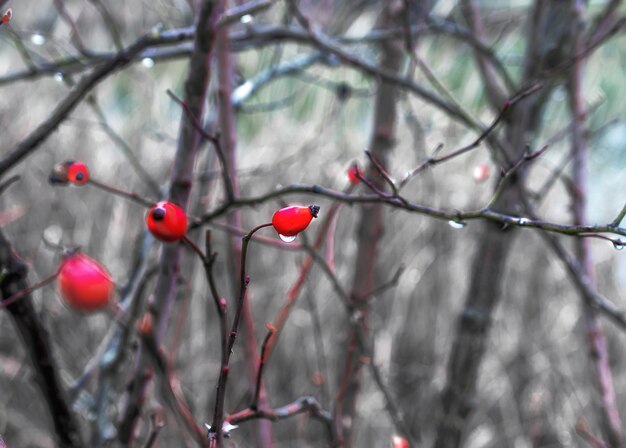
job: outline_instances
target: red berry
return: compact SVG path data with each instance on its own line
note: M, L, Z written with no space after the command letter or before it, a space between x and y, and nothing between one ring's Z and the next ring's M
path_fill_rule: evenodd
M77 253L69 256L62 261L57 282L59 292L64 302L69 306L77 310L86 312L95 311L107 306L114 293L114 284L109 274L103 266L93 259L81 253Z
M67 168L67 177L68 181L74 184L79 185L83 185L87 183L89 179L89 171L87 166L82 162L72 162Z
M312 219L317 217L320 207L315 205L312 205L307 207L297 206L293 206L281 209L274 213L272 220L272 224L278 233L283 236L290 237L294 237L299 233L307 228Z
M357 175L363 177L363 173L361 169L358 165L353 165L348 169L347 173L348 179L350 183L350 184L355 185L359 183L360 181L359 177L357 177Z
M408 443L407 439L401 436L394 435L392 439L392 448L410 448L409 441Z
M12 17L12 9L8 9L3 15L1 20L3 24L9 23Z
M480 164L475 166L473 170L473 176L474 180L478 183L483 182L488 179L490 172L489 165L486 163L482 163Z
M146 216L146 223L151 233L158 239L164 242L172 242L180 240L185 234L187 230L187 218L182 208L172 202L162 201L155 204L148 212Z

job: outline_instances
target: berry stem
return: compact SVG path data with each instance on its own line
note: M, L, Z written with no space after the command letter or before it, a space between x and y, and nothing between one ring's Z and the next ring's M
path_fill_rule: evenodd
M271 222L254 227L252 230L242 237L242 244L240 274L240 287L237 305L226 348L223 354L217 388L213 420L211 427L211 435L218 441L222 440L222 428L224 421L224 405L226 386L229 370L229 363L233 348L237 335L245 297L245 294L249 280L246 275L245 267L249 243L252 237L255 233L263 228L272 226Z
M136 193L126 191L95 180L90 178L88 183L100 189L116 195L121 196L148 207L152 207L155 202Z
M184 235L181 239L193 252L197 254L203 263L207 263L207 255L205 255L199 247L186 235Z

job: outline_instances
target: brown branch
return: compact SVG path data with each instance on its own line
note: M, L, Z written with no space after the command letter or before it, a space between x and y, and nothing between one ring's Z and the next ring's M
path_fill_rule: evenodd
M277 330L273 325L268 322L266 325L268 332L262 344L261 353L259 361L259 366L257 372L254 396L250 408L254 410L259 409L259 401L262 385L263 370L268 360L268 344L270 340Z
M482 79L482 84L492 107L496 110L500 108L508 95L508 93L499 86L495 76L495 72L489 60L481 53L475 50L474 54ZM478 6L475 0L463 0L461 3L461 8L464 16L468 22L470 28L478 41L484 41L485 35L482 19Z
M151 429L148 438L144 444L144 448L154 448L160 432L165 425L163 421L156 412L152 413L150 419L151 423Z
M0 195L1 195L13 184L21 179L21 175L14 175L5 180L1 182L0 183Z
M581 291L585 329L589 346L589 361L592 367L591 375L599 393L598 412L603 435L613 447L621 446L622 433L621 428L621 420L614 387L607 344L601 323L592 302L583 291ZM588 150L586 138L586 109L583 96L583 66L581 58L577 58L576 62L569 74L568 85L569 106L573 122L571 148L573 163L573 172L572 176L575 190L571 193L573 220L575 225L584 225L586 220L587 166ZM583 271L588 279L591 288L595 288L593 262L588 240L581 238L575 240L575 252ZM576 0L571 3L575 20L572 24L575 54L580 54L583 46L583 33L585 6L582 0Z
M198 446L205 447L209 447L209 442L206 436L205 430L198 425L184 399L176 392L172 383L173 373L165 355L158 346L154 333L149 329L151 331L146 331L140 330L140 336L142 341L142 345L150 357L155 368L162 385L162 394L165 400L174 413L176 417L194 439Z
M189 64L188 74L186 79L184 100L194 117L202 118L210 74L210 61L217 31L217 25L220 9L218 0L204 0L201 4L196 19L194 48ZM201 137L187 113L181 115L179 138L170 181L169 200L186 210L192 185L193 169ZM162 340L168 327L170 311L176 296L176 281L178 277L180 254L180 245L165 245L162 250L155 292L149 309L155 324L155 335L157 343ZM144 356L139 355L135 365L131 387L128 392L127 407L122 410L118 438L122 444L129 444L133 436L135 425L140 415L145 390L150 377L147 362Z
M70 38L75 48L83 55L89 56L89 52L82 39L80 32L76 23L69 13L65 7L65 4L63 0L52 0L59 15L62 19L71 29Z
M626 203L620 212L617 216L612 222L611 224L612 226L617 228L620 224L626 215Z
M117 133L109 123L105 114L97 101L96 97L92 94L87 98L87 102L95 113L99 121L99 125L112 141L122 152L138 176L150 189L151 194L157 196L161 195L161 190L159 185L148 172L144 167L142 163L138 158L129 144L123 139L121 135ZM64 77L65 81L69 77Z
M190 229L195 229L223 215L232 208L258 205L274 199L296 194L308 194L321 197L348 204L361 204L384 203L391 207L447 221L467 221L486 220L496 222L503 226L510 226L540 229L565 235L576 236L585 233L605 233L626 236L626 227L615 227L612 223L601 225L588 225L582 226L562 224L538 219L530 219L488 209L470 211L446 210L425 206L389 196L369 195L355 195L326 188L316 185L305 185L293 184L255 197L239 198L234 201L225 203L204 215L196 221L190 224Z
M230 415L226 418L226 422L232 425L239 424L255 419L266 419L274 422L286 419L306 412L310 413L311 417L323 423L327 429L331 448L338 446L338 440L331 415L328 411L324 410L314 397L301 397L293 402L278 408L272 409L256 409L249 408Z
M265 237L257 235L254 235L252 240L260 244L286 251L302 251L302 245L296 242L286 243L281 240L274 237ZM208 225L224 232L241 237L248 233L241 228L237 228L221 222L211 221Z
M478 147L486 139L491 135L496 128L505 118L515 105L525 98L533 94L543 87L537 84L523 90L516 94L508 100L503 102L499 114L486 129L484 129L478 137L474 141L467 145L442 155L434 155L419 165L408 173L399 184L399 189L405 186L408 181L417 174L418 174L426 168L445 162L468 152ZM439 146L437 152L441 150Z
M610 0L596 18L588 33L588 37L586 38L587 46L594 45L596 41L601 40L604 35L614 27L618 20L616 16L617 11L623 0Z
M534 152L527 152L512 166L501 173L501 177L499 179L492 197L487 206L488 209L494 207L503 192L505 187L514 175L525 165L541 156L549 147L546 145L539 150Z
M89 177L88 184L92 185L97 188L107 192L130 200L146 207L152 207L156 201L142 196L136 193L123 190L101 182Z
M221 134L219 140L223 153L220 160L222 164L222 172L227 200L231 200L240 195L240 186L238 176L237 146L238 142L236 114L232 99L233 89L235 85L235 64L229 48L228 28L224 27L218 31L216 52L217 66L217 97L219 114L218 118ZM259 359L254 321L250 305L249 292L245 292L248 297L242 299L241 306L246 367L248 379L251 387L257 387L259 403L260 407L268 407L268 402L263 383L257 374ZM237 270L242 262L242 246L238 238L231 236L227 239L227 262L229 267L228 272L232 292L237 291ZM255 438L260 446L273 446L273 429L271 423L264 421L258 421ZM229 225L235 227L242 227L242 219L241 210L237 209L229 213L226 218Z
M271 222L254 227L242 240L240 275L239 294L236 306L234 317L226 346L226 350L222 359L217 388L213 419L210 432L210 438L214 440L217 448L223 447L224 402L229 371L229 364L232 351L238 332L244 304L249 278L246 274L246 269L245 269L248 247L251 238L255 233L263 228L272 226Z
M106 7L102 0L87 0L93 4L98 11L102 18L108 30L114 44L117 50L118 51L122 50L123 46L119 31L117 26L113 17Z
M227 197L230 200L234 199L233 187L231 178L227 163L226 157L223 150L220 136L209 133L202 125L196 116L194 116L188 105L174 94L169 88L166 93L177 103L182 107L193 125L203 138L211 142L212 143L222 167L221 172Z

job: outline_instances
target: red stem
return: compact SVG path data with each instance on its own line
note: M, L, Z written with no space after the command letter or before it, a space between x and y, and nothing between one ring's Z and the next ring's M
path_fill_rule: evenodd
M222 175L225 186L226 201L233 201L240 193L237 159L237 139L236 116L232 101L232 91L235 84L235 70L233 58L230 48L229 31L227 27L223 27L218 32L216 52L217 63L219 122L221 134L215 146L222 165ZM259 364L258 345L255 334L255 327L249 298L245 298L241 306L243 326L246 369L249 383L251 388L255 386L257 379L257 368ZM237 268L241 263L242 254L240 250L239 239L233 236L227 239L228 254L227 261L229 265L230 281L233 291L237 291L237 280L236 276ZM257 446L270 448L273 444L272 425L266 421L259 421L255 428L256 434ZM233 210L227 217L227 223L231 226L237 228L243 228L241 210ZM261 406L268 406L265 390L261 381L258 389ZM224 0L226 6L229 0Z
M593 368L592 375L600 395L599 406L599 419L602 430L611 447L621 446L622 435L621 420L615 394L607 344L597 311L593 308L592 303L586 295L581 293L583 301L583 314L589 349L590 362ZM588 150L586 139L586 111L582 90L583 65L581 57L577 57L569 78L569 105L573 120L571 149L573 161L573 171L572 176L575 189L571 194L574 225L586 225L587 168ZM585 274L595 288L595 274L588 238L577 238L575 242L575 252ZM583 47L582 25L584 18L585 6L582 0L576 0L574 9L576 21L573 26L576 31L575 38L575 54L580 54Z
M224 422L224 402L227 382L229 371L229 362L233 347L235 343L239 327L249 279L246 275L245 267L247 255L248 246L252 236L259 230L263 228L272 226L272 223L266 223L255 227L247 234L242 239L242 244L241 257L239 294L234 318L226 346L226 350L222 359L220 373L218 381L213 420L211 427L211 437L215 440L217 448L224 447L222 427Z

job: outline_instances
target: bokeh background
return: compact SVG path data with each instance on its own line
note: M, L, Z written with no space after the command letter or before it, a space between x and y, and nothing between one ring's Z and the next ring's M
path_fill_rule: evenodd
M188 59L182 57L165 60L142 59L106 79L34 153L11 171L22 179L0 197L1 228L31 268L29 279L33 283L55 271L61 255L48 244L77 245L108 268L121 288L127 282L144 232L144 207L91 187L51 187L46 179L53 164L68 159L84 160L97 180L153 198L167 187L182 109L166 94L167 88L182 97ZM502 304L497 308L480 374L475 409L464 436L466 447L586 447L574 429L579 420L596 421L579 296L566 272L534 230L518 230L505 270ZM422 447L430 445L435 434L450 347L468 283L477 234L474 221L459 230L444 221L389 208L384 211L385 232L380 249L375 284L385 283L402 264L405 268L396 286L373 298L369 326L376 342L374 360ZM346 169L355 161L365 166L373 119L373 100L378 88L376 81L331 59L270 82L242 104L237 113L239 174L243 196L254 196L291 183L315 184L339 190L347 187ZM27 79L10 80L11 74L76 54L71 30L51 0L8 2L14 13L11 25L0 27L1 157L46 118L80 75L62 71ZM342 305L327 277L316 265L287 324L264 376L271 406L279 406L303 395L312 395L332 411L349 326ZM586 60L584 86L590 136L588 220L599 224L611 221L624 206L626 156L624 38L617 34ZM218 322L201 265L191 252L185 250L177 303L166 347L174 349L173 368L198 422L210 422L219 362ZM0 433L10 447L55 447L50 421L34 381L31 364L7 312L0 313ZM485 145L466 155L427 171L412 179L403 191L409 201L442 209L479 210L488 202L499 173ZM398 119L390 173L399 179L442 144L450 150L471 142L477 135L410 93L402 93L398 102ZM54 283L33 294L39 315L48 329L64 383L68 388L94 356L113 321L108 314L84 316L67 309L58 299ZM563 87L557 87L549 98L534 147L550 142L550 149L531 166L526 185L536 191L564 165L564 173L544 197L537 212L550 221L571 222L570 199L564 180L570 166L567 100ZM484 124L493 120L470 47L446 35L428 34L419 37L418 52L439 80L465 109ZM249 256L250 298L259 344L265 334L264 322L273 321L306 254L253 243ZM488 41L515 80L520 78L530 1L479 1ZM104 2L125 46L160 23L167 30L193 24L194 2L179 0ZM305 2L304 9L327 33L358 37L372 31L383 2ZM366 372L359 401L354 446L387 447L396 432L386 412L384 398ZM626 258L607 241L593 239L591 244L599 291L626 310ZM284 42L236 52L237 86L276 65L312 52L311 47ZM332 247L336 277L347 290L353 281L359 205L342 206ZM61 2L75 21L85 46L95 53L115 51L115 43L94 1L71 0ZM197 163L190 213L196 216L219 205L224 197L213 147L204 144ZM326 446L323 428L305 415L274 424L276 446ZM604 320L619 409L626 416L626 366L623 331ZM233 358L226 410L231 413L246 406L251 395L240 339ZM231 300L225 254L227 234L218 226L211 226L217 256L216 273L221 293ZM86 436L94 427L95 377L73 403ZM242 209L244 230L269 220L282 201ZM157 446L187 446L182 430L168 413ZM252 18L253 24L292 23L285 4L280 2ZM437 1L430 14L464 24L456 1ZM255 446L252 422L233 432L228 446ZM377 61L377 46L357 42L346 48L368 61ZM284 199L291 204L320 203L322 216L331 204L327 199L298 194ZM118 393L132 368L133 344L123 364ZM475 166L488 165L489 179L478 183L473 176ZM215 118L215 86L212 82L207 118ZM146 407L158 406L159 390L150 388ZM161 244L152 240L148 260L156 263ZM608 2L588 1L589 19ZM148 417L143 418L138 440L147 437ZM415 82L430 86L422 71L415 70ZM234 24L233 32L244 30L247 24ZM315 221L308 232L310 242L316 230ZM573 240L559 237L568 248ZM201 243L201 231L191 235Z

